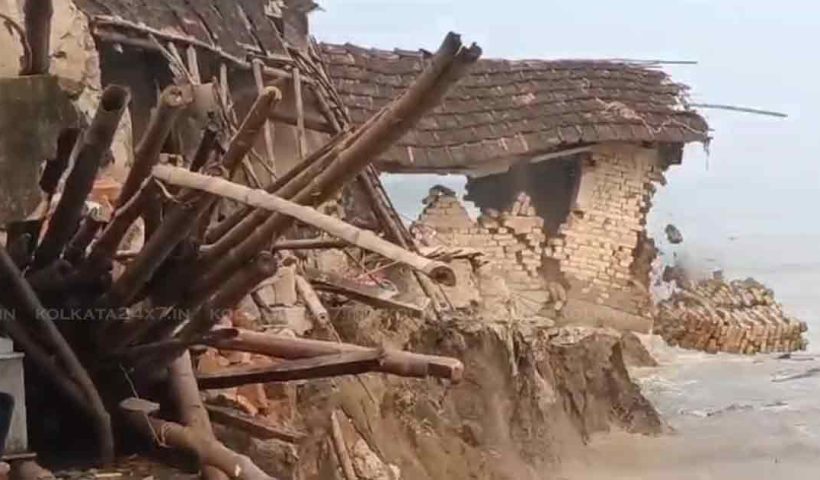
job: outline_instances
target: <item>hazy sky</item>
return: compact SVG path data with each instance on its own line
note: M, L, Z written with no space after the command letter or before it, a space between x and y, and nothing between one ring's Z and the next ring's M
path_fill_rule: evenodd
M820 39L820 2L789 0L772 1L754 0L608 0L588 1L510 0L505 2L484 0L321 0L325 11L313 14L313 31L319 40L383 48L435 49L448 30L460 32L465 41L476 41L483 47L486 57L521 58L614 58L694 60L698 65L666 67L676 80L691 85L691 99L696 102L730 104L786 112L788 120L713 110L703 111L715 133L708 157L699 145L691 145L683 164L668 175L669 185L656 197L655 222L674 221L690 240L723 245L726 237L781 233L792 235L820 234L820 222L815 221L815 210L820 208L820 131L820 82L817 78L818 59L810 52ZM419 180L398 187L392 179L388 182L403 208L407 208L407 198L421 199Z

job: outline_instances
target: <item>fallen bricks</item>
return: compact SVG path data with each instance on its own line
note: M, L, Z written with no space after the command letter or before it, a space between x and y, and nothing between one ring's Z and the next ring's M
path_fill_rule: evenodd
M759 353L790 352L806 349L807 342L802 335L807 329L806 323L789 317L775 300L773 292L754 280L735 281L727 283L719 279L712 279L699 282L674 294L671 298L660 303L655 324L655 332L671 345L711 353L724 352L749 355Z

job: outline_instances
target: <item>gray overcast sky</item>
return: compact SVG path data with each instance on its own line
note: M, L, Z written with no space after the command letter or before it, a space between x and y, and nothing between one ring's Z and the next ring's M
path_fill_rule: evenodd
M690 239L710 243L729 236L752 236L777 232L795 235L820 233L820 222L814 221L814 210L820 206L820 165L817 160L820 143L820 83L817 78L818 60L809 51L819 42L820 2L793 0L770 1L756 0L591 0L557 1L513 0L505 2L482 0L321 0L325 11L313 15L313 32L319 40L382 48L435 49L447 30L460 32L466 41L476 41L483 47L486 57L519 58L614 58L696 60L699 65L666 67L677 81L690 84L692 101L756 107L789 113L788 120L711 110L703 111L715 133L708 157L700 146L691 146L681 168L676 166L656 203L656 222L674 221ZM405 206L407 192L413 191L414 202L421 198L417 181L397 187L393 179L390 186Z

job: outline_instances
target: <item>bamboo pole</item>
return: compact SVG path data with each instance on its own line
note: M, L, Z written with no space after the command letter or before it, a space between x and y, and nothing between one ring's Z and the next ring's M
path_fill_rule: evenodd
M293 79L294 97L296 112L296 136L298 157L300 161L305 158L307 152L307 148L305 132L304 107L304 100L302 94L302 78L300 69L296 66L293 70Z
M478 58L481 52L478 47L463 48L457 35L449 34L441 48L431 61L429 66L409 88L367 127L361 129L361 134L326 168L293 198L294 203L317 205L325 201L412 127L420 117L439 102L452 84L459 79ZM200 275L194 285L193 289L206 289L229 272L241 267L244 262L267 245L291 225L292 220L282 215L273 215L238 244Z
M186 351L183 355L174 360L169 367L169 383L171 394L175 401L182 424L198 432L204 437L216 440L208 413L202 401L192 365L190 354ZM227 474L218 468L210 465L202 465L202 472L204 480L224 480L228 478Z
M93 410L102 461L106 463L113 461L114 451L114 443L110 417L93 382L71 347L48 316L37 296L7 253L4 247L0 246L0 271L11 291L24 308L26 314L32 317L46 336L70 375L83 391L86 400Z
M158 409L158 405L153 405L145 401L132 398L120 402L120 409L127 422L140 433L156 442L161 446L169 446L187 451L197 456L201 463L215 467L228 474L232 478L239 480L276 480L259 468L246 456L233 452L215 439L202 436L198 431L178 424L151 417L152 410Z
M160 190L153 179L146 179L143 185L135 196L116 210L112 219L106 226L101 235L94 243L86 263L93 268L103 268L113 259L122 240L133 223L140 217L147 206L156 201Z
M267 87L259 96L239 127L222 159L222 166L232 174L253 146L260 132L266 124L269 114L282 98L281 92L276 87Z
M66 181L62 196L48 225L46 233L35 254L33 268L45 267L59 257L63 249L74 233L79 223L87 196L91 192L98 169L113 140L115 132L128 103L130 96L127 89L113 85L106 88L102 96L96 113L89 128L85 133L73 167Z
M347 241L331 238L312 238L310 239L296 239L280 240L273 245L272 250L276 251L283 250L306 250L329 249L340 249L352 246Z
M51 25L53 10L52 0L26 0L23 8L26 39L30 49L30 58L29 65L20 72L22 76L48 74L50 66L50 47Z
M277 172L276 167L274 143L274 124L268 120L266 120L264 130L264 136L267 158L272 172ZM252 61L254 78L259 95L263 95L265 91L265 84L262 73L262 60L256 59Z
M282 336L239 329L238 337L227 340L215 340L206 344L218 349L248 352L291 360L343 353L341 352L376 350L371 348L348 344ZM464 366L458 359L386 349L378 371L406 377L425 378L429 376L459 382L463 376Z
M178 167L160 165L154 168L154 177L177 186L201 190L255 207L262 208L286 215L333 235L361 248L378 253L387 258L409 266L428 275L437 282L450 286L455 286L455 275L452 269L442 262L428 259L380 238L373 232L360 229L334 217L323 214L312 208L293 203L261 190L256 190L218 178L200 175Z
M123 186L117 202L118 207L124 206L139 189L145 180L150 174L150 170L158 161L161 150L169 134L182 110L193 102L193 90L191 86L179 86L173 85L166 88L160 95L157 106L146 129L134 151L134 162Z
M295 279L297 292L301 297L311 314L317 322L318 324L323 326L328 324L330 319L329 314L327 310L322 303L316 292L308 281L302 275L296 275Z
M343 473L346 480L359 480L354 469L341 428L338 418L338 414L336 409L331 411L330 419L332 444Z
M76 233L65 249L64 258L73 265L79 265L85 258L87 248L93 241L96 236L105 226L105 222L90 215L88 215L83 221Z

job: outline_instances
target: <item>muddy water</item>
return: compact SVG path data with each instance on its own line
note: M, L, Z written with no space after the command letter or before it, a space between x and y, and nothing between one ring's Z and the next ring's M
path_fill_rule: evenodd
M670 433L654 438L615 433L595 437L588 448L568 459L563 479L638 479L679 480L704 479L739 480L784 478L791 479L820 479L820 372L820 358L802 354L791 359L778 359L772 356L751 359L691 353L656 345L653 350L663 363L657 368L639 369L633 372L645 393L660 410L669 427Z
M662 364L656 368L638 369L632 372L646 394L662 414L671 432L652 439L613 432L594 438L588 448L569 457L560 478L571 480L593 479L668 480L804 480L820 478L820 237L788 236L739 237L710 247L690 243L683 255L712 267L722 267L729 278L755 277L772 288L788 312L809 324L809 351L788 359L780 359L774 356L741 357L723 354L714 356L667 347L657 338L646 339L651 351Z

